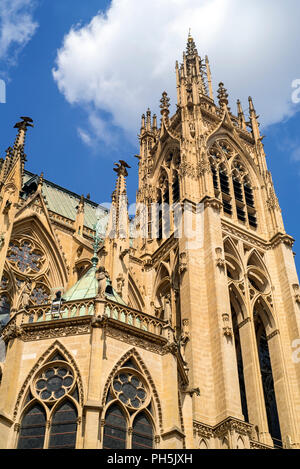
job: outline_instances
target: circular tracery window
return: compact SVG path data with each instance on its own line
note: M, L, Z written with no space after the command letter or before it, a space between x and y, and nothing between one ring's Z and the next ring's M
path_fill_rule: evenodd
M112 387L117 398L124 404L135 409L140 408L145 402L147 397L147 393L144 384L141 379L134 374L125 371L120 373L114 378Z
M69 392L74 382L74 377L72 372L65 364L60 366L53 366L45 370L40 374L35 383L35 391L40 398L45 401L52 401L56 400L60 398Z
M25 273L35 273L40 271L43 261L43 255L41 251L35 247L31 241L25 240L20 241L22 242L15 241L10 243L7 258L20 272Z

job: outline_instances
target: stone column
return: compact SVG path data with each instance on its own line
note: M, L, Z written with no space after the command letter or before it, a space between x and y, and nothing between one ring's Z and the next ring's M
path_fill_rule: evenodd
M163 375L162 379L164 380L163 393L161 397L163 414L164 419L163 423L164 433L163 431L160 447L162 449L179 449L183 448L184 433L182 433L180 421L178 401L178 379L177 360L175 355L177 351L177 347L175 343L166 345L166 353L162 356L163 371Z
M92 320L91 342L89 375L87 401L84 407L85 422L84 439L84 449L95 449L100 447L100 415L102 410L102 406L100 401L101 391L101 378L102 366L105 343L105 328L106 318L104 315L105 300L95 299L95 315Z

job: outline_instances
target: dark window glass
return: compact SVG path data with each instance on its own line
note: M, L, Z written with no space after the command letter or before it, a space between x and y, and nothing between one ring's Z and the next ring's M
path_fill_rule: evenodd
M76 386L72 394L71 395L78 403L79 401L79 395L77 386Z
M127 427L125 418L118 405L114 404L108 410L106 414L104 432L103 449L126 449L126 433Z
M66 361L64 357L58 352L51 358L51 361Z
M174 203L178 202L180 198L180 194L179 183L178 176L177 172L176 172L173 179L172 190L173 199L173 203Z
M42 256L34 252L32 247L29 242L24 242L22 246L18 246L12 243L10 245L9 249L8 260L14 262L17 266L21 272L25 272L28 268L38 273L39 269L40 260Z
M220 170L219 174L221 189L222 192L226 194L228 194L230 193L229 186L229 182L227 174L221 171Z
M212 165L211 169L213 177L213 181L214 189L217 190L218 190L218 184L217 173L214 167Z
M249 224L254 227L257 227L257 223L256 216L248 214Z
M37 404L30 408L24 416L22 422L20 430L20 435L18 443L18 449L42 449L44 444L45 428L46 422L46 418L44 410L41 405Z
M237 180L233 179L233 185L235 197L237 200L243 202L242 186L240 182Z
M258 346L259 350L259 357L262 381L264 394L267 417L268 421L269 431L273 440L275 446L282 446L280 426L279 422L276 399L271 365L268 345L265 333L264 331L260 338Z
M123 367L130 367L136 369L138 368L136 366L132 359L130 359L126 361L123 365Z
M238 207L237 208L237 216L239 220L243 221L247 220L246 219L245 211L242 209Z
M153 447L153 429L151 424L148 419L144 413L139 413L134 421L133 427L132 442L132 449L148 449Z
M224 200L223 201L223 208L224 212L230 214L231 216L232 212L232 207L230 203Z
M52 419L50 435L49 449L74 449L76 445L77 423L77 412L73 403L67 401L56 411Z
M246 204L251 207L254 207L254 201L252 189L244 185L244 189L245 193Z

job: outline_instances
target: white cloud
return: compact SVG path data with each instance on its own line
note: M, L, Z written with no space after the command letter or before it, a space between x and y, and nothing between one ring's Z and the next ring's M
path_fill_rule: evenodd
M95 110L109 112L112 124L123 129L131 139L136 137L140 123L140 116L148 106L158 113L161 94L165 89L171 97L173 105L176 101L175 60L181 60L190 26L201 57L207 54L210 60L216 97L217 82L223 81L229 92L233 112L237 97L242 100L243 108L247 110L249 94L253 97L256 109L264 125L275 123L293 114L299 108L291 103L292 81L300 77L299 31L300 3L293 0L253 0L247 3L236 0L132 0L112 0L111 5L105 14L100 12L86 25L73 27L65 37L62 46L57 55L56 67L52 72L59 88L69 102L93 108L93 116L95 120ZM102 118L102 134L97 137L110 142L109 125L104 126ZM92 121L90 116L90 131L94 132Z
M18 54L27 44L34 34L37 28L37 24L33 19L33 10L36 4L36 0L1 0L0 7L0 59L5 59L9 65L14 64Z

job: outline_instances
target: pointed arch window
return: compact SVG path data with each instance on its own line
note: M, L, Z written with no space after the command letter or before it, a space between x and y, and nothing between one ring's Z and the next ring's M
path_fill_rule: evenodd
M218 179L217 172L214 166L212 165L211 164L211 168L213 179L213 184L214 188L215 196L218 196L219 190Z
M153 448L153 429L152 425L149 420L149 419L144 412L140 412L136 417L133 424L132 443L132 449L149 449Z
M64 448L72 449L76 447L76 442L78 426L79 398L78 386L75 371L65 359L58 350L48 362L39 370L31 381L23 404L26 410L21 422L20 433L17 448L22 449L28 448L35 449L47 448L56 449ZM46 414L49 422L51 426L46 425Z
M76 444L77 426L77 411L73 403L67 400L54 412L52 419L49 445L49 449L75 449Z
M127 425L125 417L118 404L113 404L108 410L106 414L105 421L104 434L103 445L103 449L126 449L127 429Z
M172 189L172 193L173 203L175 203L179 201L180 199L180 192L179 181L178 172L176 169L173 173Z
M153 441L154 429L150 415L154 414L150 391L144 379L138 370L134 361L130 358L114 376L109 387L106 397L106 406L103 435L103 449L144 449L153 447Z
M161 240L163 236L163 223L162 204L162 196L160 188L158 191L158 201L157 199L158 207L158 240Z
M43 449L44 445L45 432L46 428L46 414L44 409L39 403L35 403L33 406L28 409L23 418L20 430L20 435L18 443L18 449Z
M249 177L246 170L238 159L236 159L233 164L232 182L234 191L236 210L237 217L240 221L249 223L249 225L256 229L257 226L256 213L255 209L253 192Z
M282 440L277 405L274 384L272 369L269 350L265 329L258 313L255 310L254 314L255 320L255 326L257 337L257 344L262 383L263 388L266 411L269 429L270 434L273 440L275 446L282 447Z

